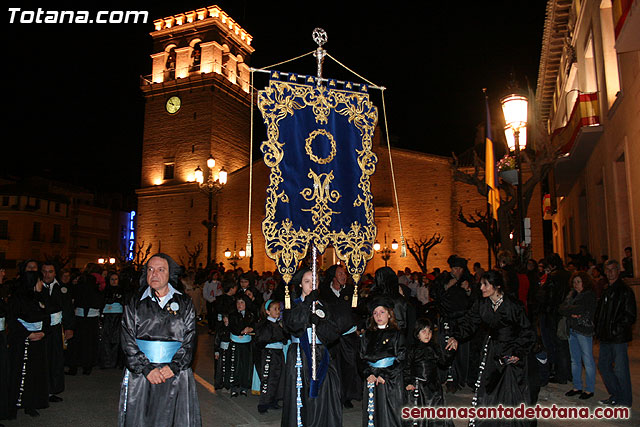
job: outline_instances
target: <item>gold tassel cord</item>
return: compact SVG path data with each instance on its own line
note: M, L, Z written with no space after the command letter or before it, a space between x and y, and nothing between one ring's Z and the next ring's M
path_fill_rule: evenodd
M403 230L400 213L395 176L392 158L390 142L388 124L386 112L386 107L384 93L384 88L381 92L382 96L383 112L385 125L385 129L388 148L389 157L391 173L392 177L393 188L400 231L401 245L401 253L400 255L402 258L407 257L407 253L406 242L404 237Z

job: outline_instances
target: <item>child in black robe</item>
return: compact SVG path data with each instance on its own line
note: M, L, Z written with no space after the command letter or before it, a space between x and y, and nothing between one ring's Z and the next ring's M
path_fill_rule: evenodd
M408 353L404 371L404 379L406 386L406 402L408 407L446 407L442 386L439 379L438 369L447 369L451 363L455 354L454 352L443 353L433 332L432 322L428 319L419 319L416 323L414 334L414 344ZM449 419L416 419L407 421L407 425L426 427L453 427L453 421Z
M214 344L215 369L214 378L215 376L214 387L216 390L225 388L226 389L230 389L230 355L229 348L230 342L229 319L227 314L218 314L222 320L216 328L216 336Z
M265 319L261 321L257 328L255 339L256 350L260 352L259 363L257 367L261 382L260 389L260 396L258 406L258 410L261 414L266 413L269 408L274 409L281 409L277 402L283 399L284 376L282 375L285 361L283 349L287 340L280 319L280 303L269 299L264 306Z
M369 305L369 311L371 315L367 329L362 337L360 351L360 356L363 362L362 374L365 379L363 407L363 426L373 425L383 427L400 426L404 387L403 382L402 367L406 354L405 339L395 320L393 309L395 303L388 297L375 297Z
M248 307L248 297L244 295L238 295L236 298L236 306L237 310L229 315L229 324L230 338L229 357L231 397L236 397L240 394L247 396L252 384L253 365L252 350L252 335L254 335L254 331L256 320L255 315Z

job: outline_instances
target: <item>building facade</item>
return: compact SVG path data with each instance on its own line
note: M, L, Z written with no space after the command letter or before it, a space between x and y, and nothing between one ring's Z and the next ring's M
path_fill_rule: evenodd
M598 0L552 0L548 2L536 96L538 105L553 144L560 150L562 156L554 169L552 183L557 209L552 219L554 250L564 256L579 252L579 245L586 245L592 255L599 259L602 254L621 261L626 247L632 247L635 277L639 277L640 258L638 245L640 241L640 171L636 166L640 161L640 1Z
M42 261L46 259L63 259L68 260L66 267L82 268L89 262L97 262L102 259L125 257L129 238L128 229L129 213L122 210L123 201L110 198L99 199L95 194L74 185L34 177L26 180L2 180L0 186L0 263L12 276L23 260L32 259Z
M182 261L199 246L202 250L198 263L206 264L207 228L209 204L207 193L200 189L195 174L197 168L203 169L205 181L210 173L216 175L223 167L229 173L228 182L212 202L212 217L217 225L212 232L212 259L231 267L224 254L227 249L232 253L245 247L249 228L252 236L253 257L236 261L245 270L250 267L259 271L272 271L276 266L265 254L261 223L264 216L269 170L261 160L254 162L252 170L251 223L249 227L250 133L249 57L253 51L250 35L217 7L209 7L154 21L155 29L151 34L154 46L152 74L142 81L141 88L146 100L141 187L138 193L137 237L139 244L152 245L152 252L163 251ZM374 148L379 160L372 181L378 239L384 245L385 234L389 245L401 239L397 208L399 204L405 240L410 244L438 233L445 239L430 252L429 267L448 268L446 261L450 254L457 254L487 266L487 244L479 230L468 228L457 219L460 208L467 214L486 210L486 201L474 187L454 181L452 159L408 150L392 149L398 204L394 197L388 151L377 130L374 139ZM533 196L528 215L532 221L534 257L543 257L541 197L538 193ZM412 255L402 259L399 251L391 255L387 265L395 269L419 269ZM377 253L366 268L371 272L386 264ZM329 248L323 256L323 265L336 262ZM217 164L211 171L205 164L212 154Z

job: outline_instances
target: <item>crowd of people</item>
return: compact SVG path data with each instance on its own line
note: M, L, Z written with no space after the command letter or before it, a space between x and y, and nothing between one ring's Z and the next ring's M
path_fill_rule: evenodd
M384 267L364 276L356 288L342 264L319 271L315 290L311 266L301 267L287 286L278 273L223 269L222 265L190 270L179 267L168 255L154 254L141 271L110 271L91 263L82 271L59 269L52 262L25 261L15 279L6 281L0 268L0 419L15 419L19 408L32 417L51 404L62 401L66 375L91 374L93 367L125 369L120 398L119 425L200 425L200 411L191 368L198 320L214 338L215 389L229 391L231 399L258 393L257 412L282 411L282 426L341 426L343 409L353 407L353 401L362 401L363 425L402 426L400 408L407 406L446 407L446 395L467 387L474 392L470 406L536 404L540 388L550 383L567 384L566 395L585 400L594 397L596 368L593 352L594 338L599 340L600 351L597 366L609 395L601 404L631 406L632 398L627 347L637 315L634 293L621 278L629 274L628 263L608 260L599 265L582 251L565 265L556 253L539 261L530 260L522 268L509 252L500 252L496 267L485 272L478 262L469 270L465 257L451 255L447 270L421 273ZM453 425L452 420L412 420L420 425ZM290 307L285 303L288 285Z

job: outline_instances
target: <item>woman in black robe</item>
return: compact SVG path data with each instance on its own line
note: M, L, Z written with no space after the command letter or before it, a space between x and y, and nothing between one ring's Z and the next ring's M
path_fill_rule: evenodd
M47 298L47 292L43 292L43 284L36 271L26 271L21 273L21 277L13 294L9 301L9 334L8 338L10 353L10 418L14 417L18 407L24 408L26 414L33 416L39 416L38 410L49 407L48 367L44 337L47 331L43 329L48 323L48 315L45 310Z
M527 363L528 355L535 343L536 337L522 304L505 293L502 274L496 271L490 271L483 274L481 281L482 298L476 301L467 314L461 319L446 346L447 350L456 349L459 341L471 337L483 323L488 329L488 336L484 345L475 394L472 403L474 407L492 407L500 405L514 407L523 403L528 406L531 402ZM472 420L469 425L511 426L531 424L526 420Z
M246 397L252 385L253 371L252 338L256 322L256 318L254 313L250 308L249 296L242 294L236 295L236 306L237 310L229 314L229 324L230 340L228 361L230 376L231 397L236 397L240 394Z
M199 427L201 423L200 411L195 382L191 368L196 336L196 316L193 302L189 296L177 290L173 285L177 286L180 267L166 254L155 254L148 262L140 279L141 288L124 309L121 335L121 341L126 361L125 373L120 393L119 416L119 426L150 426L159 427L180 426ZM166 274L165 288L157 284L165 279L162 274Z
M411 407L446 407L443 390L439 376L438 369L446 369L453 362L454 353L442 351L434 332L432 322L428 319L418 319L414 333L414 344L408 353L404 371L404 380L407 392L407 405ZM412 426L431 427L453 427L453 421L449 419L417 419L409 421L405 424Z
M285 331L291 335L291 344L288 349L285 368L284 403L281 425L285 427L299 426L301 422L305 427L325 427L342 426L342 406L340 398L341 385L336 366L329 353L329 347L336 344L340 336L337 325L331 318L331 314L321 300L318 300L318 291L312 289L312 271L304 269L298 272L291 281L291 285L301 284L300 296L292 300L292 308L284 311L283 318ZM316 325L316 381L312 376L312 325ZM312 305L316 300L316 314L312 314ZM300 389L295 385L300 383Z
M379 297L368 303L371 315L368 327L361 339L360 356L363 362L362 367L362 374L365 379L363 409L363 426L371 425L372 420L374 426L384 427L401 426L401 409L403 405L403 400L404 385L402 368L406 355L405 339L395 320L393 308L395 301L385 297Z
M104 296L105 304L103 310L99 362L102 369L118 367L123 365L122 355L120 347L120 334L124 304L124 290L120 287L118 274L114 272L110 272L107 277L108 283L105 289Z

